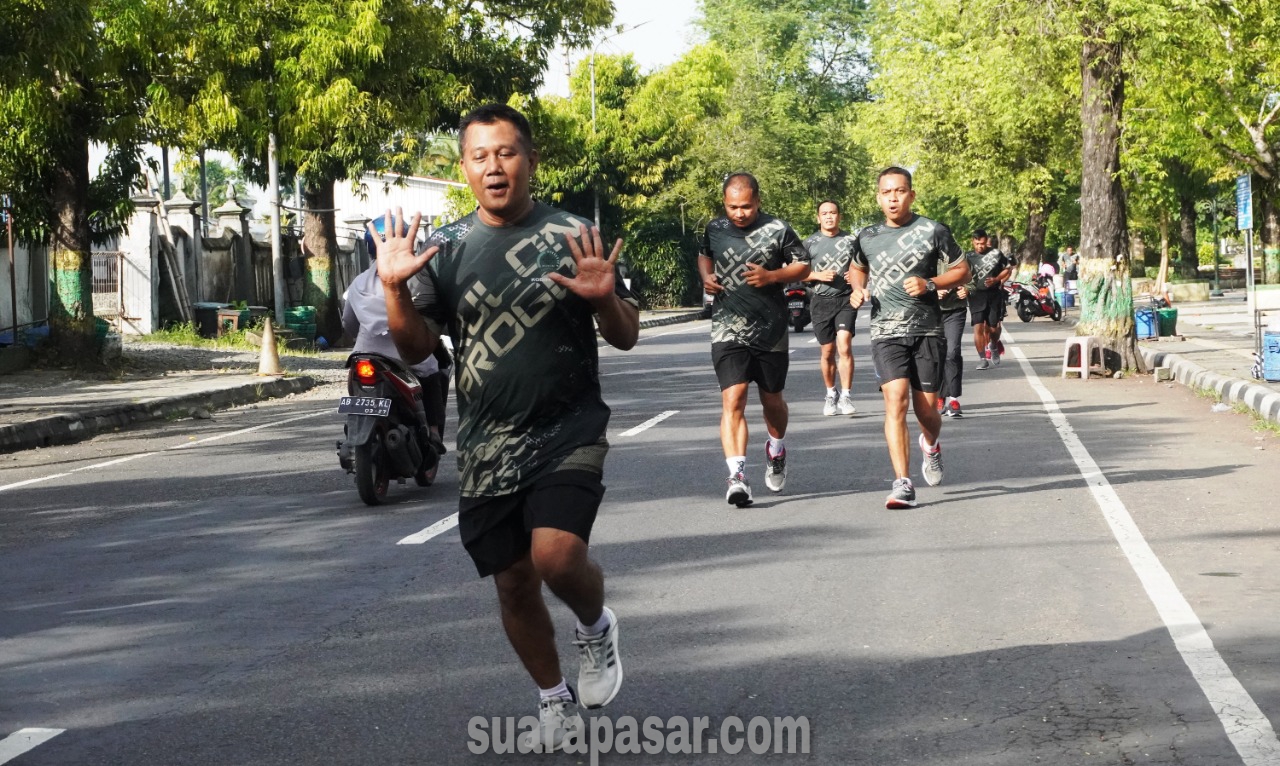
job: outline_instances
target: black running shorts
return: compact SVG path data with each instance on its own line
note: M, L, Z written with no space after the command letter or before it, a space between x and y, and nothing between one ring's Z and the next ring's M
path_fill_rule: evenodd
M712 344L712 361L721 390L725 390L735 385L754 382L762 392L777 393L784 391L789 364L789 355L787 351L762 351L737 343L721 342Z
M849 304L849 296L826 296L814 295L811 301L811 313L813 321L813 331L819 344L826 345L833 343L839 331L846 331L854 336L857 311Z
M873 340L871 344L873 362L878 383L882 385L891 381L904 378L908 378L912 389L927 393L936 393L940 390L945 366L945 339L941 337L921 336L904 337Z
M969 295L968 302L971 315L971 322L973 326L984 324L991 328L1000 324L1005 314L1006 292L1001 288L972 291Z
M564 470L551 473L516 493L491 497L461 498L458 519L461 539L481 578L502 572L525 556L531 548L532 530L536 528L550 528L571 532L587 543L605 490L599 475L585 470Z

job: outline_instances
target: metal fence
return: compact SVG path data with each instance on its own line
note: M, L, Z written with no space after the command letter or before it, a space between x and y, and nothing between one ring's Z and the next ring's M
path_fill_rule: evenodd
M92 300L93 312L95 316L111 322L115 329L119 330L125 304L124 295L124 281L121 277L125 254L117 251L92 252Z

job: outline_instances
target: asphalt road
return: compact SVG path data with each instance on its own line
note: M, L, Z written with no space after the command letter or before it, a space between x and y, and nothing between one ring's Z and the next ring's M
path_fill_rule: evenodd
M1143 378L1082 383L1057 379L1064 330L1044 321L1011 325L1011 353L997 370L966 373L965 419L944 423L945 484L925 487L913 454L921 507L907 512L883 509L891 477L865 335L856 338L855 418L822 417L817 351L809 333L793 335L789 486L776 497L763 488L763 426L753 403L750 474L758 502L747 510L725 505L716 390L704 322L647 330L634 352L601 351L606 398L614 409L605 506L591 545L607 574L608 601L619 616L627 681L607 717L707 717L704 751L728 718L807 717L810 754L604 754L599 762L894 764L1280 764L1280 659L1280 521L1274 516L1280 442L1180 387ZM527 761L529 756L470 753L472 718L534 715L537 695L500 631L491 583L477 579L453 529L416 544L396 544L456 511L456 471L449 456L435 487L393 486L389 506L366 508L335 461L337 388L330 386L297 398L103 437L72 446L4 456L0 473L0 762L23 766L103 764L430 764ZM576 674L567 609L555 605L567 675ZM547 763L588 763L588 756L541 756Z

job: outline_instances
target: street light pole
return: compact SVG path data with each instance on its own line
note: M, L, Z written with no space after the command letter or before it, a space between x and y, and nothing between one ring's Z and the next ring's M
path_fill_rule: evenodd
M646 21L627 27L621 24L609 35L600 39L592 46L589 64L590 80L591 120L591 127L593 146L596 138L596 125L597 113L596 92L595 61L597 50L602 44L623 34L645 25L650 21ZM598 229L600 225L600 209L599 188L597 183L593 183L594 221Z

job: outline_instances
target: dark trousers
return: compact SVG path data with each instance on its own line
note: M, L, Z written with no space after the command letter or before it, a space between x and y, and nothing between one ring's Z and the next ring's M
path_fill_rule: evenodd
M968 311L962 308L942 313L945 338L945 364L942 387L939 396L960 398L962 390L962 370L963 364L962 343Z

